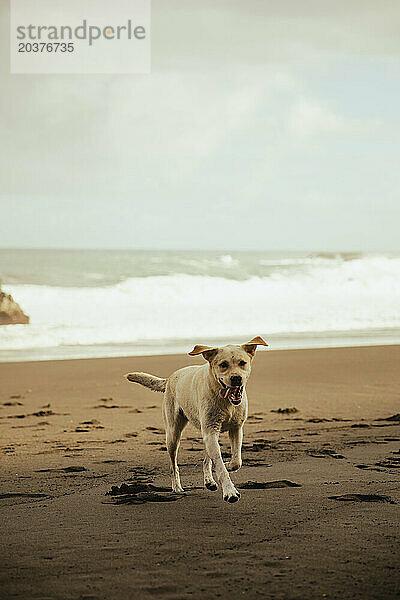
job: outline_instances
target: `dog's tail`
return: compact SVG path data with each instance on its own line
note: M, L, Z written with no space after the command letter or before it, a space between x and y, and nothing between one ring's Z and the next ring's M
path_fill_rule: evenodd
M166 388L167 379L154 376L150 374L139 372L134 373L129 373L125 375L126 379L131 382L135 382L149 388L153 391L164 392Z

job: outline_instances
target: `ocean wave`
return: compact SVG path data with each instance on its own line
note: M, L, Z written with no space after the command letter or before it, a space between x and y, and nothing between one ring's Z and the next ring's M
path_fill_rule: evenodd
M0 350L98 344L122 344L161 340L189 339L206 342L214 338L244 339L255 334L336 331L400 327L400 259L382 256L347 259L326 260L323 256L312 259L295 270L285 268L285 263L265 277L253 277L243 280L197 275L180 274L129 278L118 284L100 287L60 287L41 285L22 285L4 286L4 290L12 294L31 318L31 324L27 326L3 326L0 330Z

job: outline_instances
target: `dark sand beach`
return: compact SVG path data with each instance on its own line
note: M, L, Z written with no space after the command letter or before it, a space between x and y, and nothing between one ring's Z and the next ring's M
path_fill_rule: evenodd
M199 433L190 426L184 432L179 458L184 495L171 494L161 415L162 395L125 382L122 374L137 369L163 376L196 360L183 356L140 357L0 364L0 509L1 515L0 600L15 598L34 600L231 598L303 600L324 599L394 599L400 596L399 508L400 504L400 346L375 347L258 352L248 388L250 416L245 428L243 468L231 478L241 490L241 501L232 505L224 503L220 493L202 489L202 443ZM223 453L229 452L226 434L220 437ZM275 412L295 407L297 411Z

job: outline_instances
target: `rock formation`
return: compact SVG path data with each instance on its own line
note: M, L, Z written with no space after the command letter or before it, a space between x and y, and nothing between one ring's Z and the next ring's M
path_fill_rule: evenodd
M12 296L2 292L0 287L0 325L17 324L29 324L29 317L26 315L24 313L18 304L13 300Z

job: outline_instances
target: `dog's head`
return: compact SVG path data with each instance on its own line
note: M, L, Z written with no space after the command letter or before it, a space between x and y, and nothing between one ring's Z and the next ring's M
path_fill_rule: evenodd
M213 347L198 345L188 354L192 356L202 354L205 359L210 363L210 368L213 376L218 383L220 388L219 393L220 397L228 400L234 405L240 405L244 388L250 375L252 362L254 356L258 345L268 346L268 345L259 335L248 342L242 345L229 345L222 347Z

